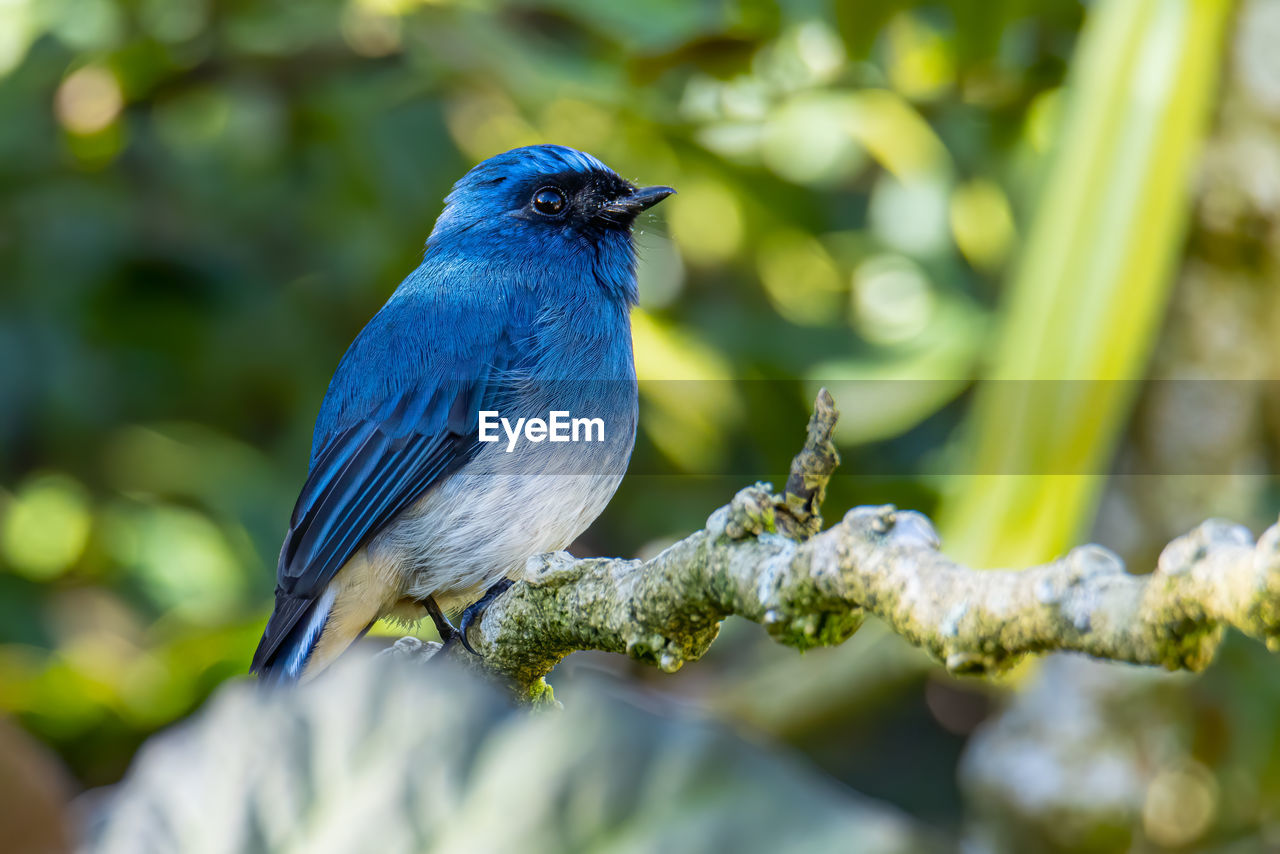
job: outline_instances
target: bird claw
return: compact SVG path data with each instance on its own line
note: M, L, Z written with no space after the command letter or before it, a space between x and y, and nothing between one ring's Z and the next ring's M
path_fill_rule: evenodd
M469 606L463 611L457 631L457 638L465 649L472 654L479 657L480 655L470 644L467 638L468 629L490 603L509 589L513 583L510 579L504 578L492 585L478 601Z

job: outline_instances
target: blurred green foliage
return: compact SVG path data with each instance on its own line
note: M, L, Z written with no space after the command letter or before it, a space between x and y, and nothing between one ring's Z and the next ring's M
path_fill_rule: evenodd
M641 230L641 306L633 319L643 427L631 474L579 553L645 554L693 528L746 481L785 472L817 385L831 385L841 408L844 472L832 485L828 516L857 503L893 502L933 512L973 381L986 372L1002 293L1063 121L1063 86L1088 7L1079 0L901 0L590 3L585 0L314 0L9 0L0 3L0 588L0 707L57 750L86 786L117 780L141 739L193 709L216 685L244 671L266 614L281 535L304 472L312 422L333 367L351 339L414 264L448 187L474 162L516 145L552 141L592 151L627 176L680 189ZM732 624L704 666L722 702L796 743L832 774L935 820L958 820L952 768L974 719L955 685L923 681L924 665L893 652L892 676L877 676L882 658L781 657ZM824 691L835 710L854 703L844 681L889 704L855 733L843 718L750 699L792 678L815 704ZM1145 316L1155 323L1164 294L1153 278ZM691 672L662 684L705 696ZM1142 377L1141 358L1131 358L1123 376Z
M1021 262L1012 282L986 384L976 396L970 430L976 474L952 481L938 521L954 556L979 566L1024 566L1052 559L1077 544L1092 520L1105 483L1106 467L1133 407L1174 282L1172 269L1183 247L1194 161L1206 133L1225 49L1223 34L1232 7L1225 2L1137 0L1099 5L1080 44L1069 83L1071 102L1056 143L1056 154ZM1008 478L1010 471L1045 472L1039 477Z

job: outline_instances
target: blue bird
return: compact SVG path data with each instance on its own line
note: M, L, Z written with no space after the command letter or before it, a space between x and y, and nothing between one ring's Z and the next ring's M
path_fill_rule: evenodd
M498 593L534 554L566 548L601 513L619 484L632 452L637 420L637 391L628 314L637 297L632 226L638 214L675 192L664 186L637 188L589 154L561 146L541 145L510 150L476 166L454 186L427 242L424 258L351 344L329 385L315 427L308 475L297 500L278 562L275 606L253 659L252 670L265 679L288 681L314 676L385 615L413 620L429 614L444 637L461 639L488 591ZM469 604L456 631L446 616Z

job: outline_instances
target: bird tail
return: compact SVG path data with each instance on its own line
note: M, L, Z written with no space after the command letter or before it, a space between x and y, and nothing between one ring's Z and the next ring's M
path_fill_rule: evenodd
M254 656L250 670L265 682L296 682L307 669L332 614L337 591L332 584L318 599L302 602L295 598L278 593L274 609ZM277 640L282 631L284 636Z

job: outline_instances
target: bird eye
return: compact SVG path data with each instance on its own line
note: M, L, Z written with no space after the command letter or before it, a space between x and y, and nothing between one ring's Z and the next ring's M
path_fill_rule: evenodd
M544 187L535 192L532 201L534 207L538 212L548 216L553 216L561 212L566 204L566 198L562 191L554 187Z

